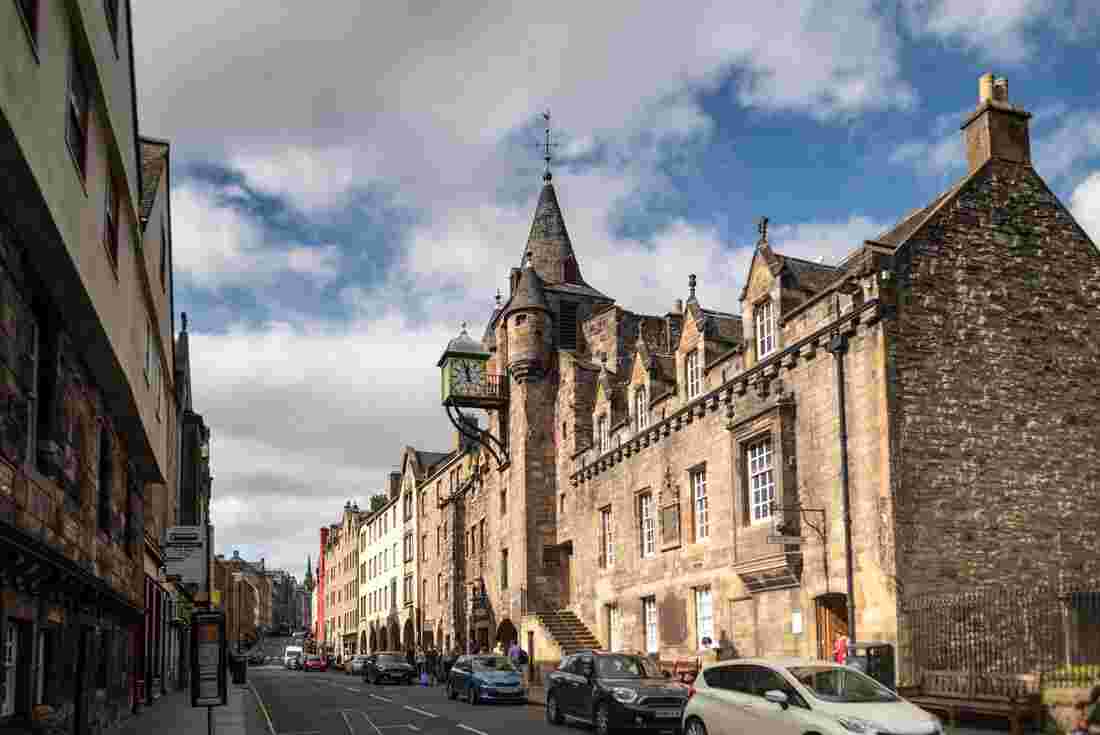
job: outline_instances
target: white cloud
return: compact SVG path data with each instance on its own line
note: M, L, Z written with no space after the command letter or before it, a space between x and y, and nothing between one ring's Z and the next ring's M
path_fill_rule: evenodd
M1085 110L1063 116L1058 127L1051 133L1037 141L1034 146L1033 159L1037 171L1044 176L1054 179L1070 175L1083 163L1100 155L1100 110Z
M1100 172L1093 172L1074 189L1070 199L1070 209L1074 216L1082 227L1094 242L1100 245Z
M898 145L891 153L888 159L891 163L909 165L921 174L937 176L966 167L965 149L960 134L954 134L934 141L912 140Z
M774 247L783 254L814 261L821 259L828 264L836 264L863 244L865 240L873 239L888 229L892 223L877 222L865 216L853 215L846 220L839 222L806 222L789 225L779 225L773 228Z
M287 271L307 276L320 285L332 279L339 270L340 255L335 245L307 246L299 244L279 246L266 242L261 228L235 206L247 201L248 193L236 185L223 191L191 179L172 189L173 239L173 261L176 272L198 287L215 288L233 285L256 285L269 282L278 273Z
M1027 33L1031 26L1043 20L1053 9L1053 0L911 0L905 5L911 29L919 35L929 35L943 40L957 42L978 52L988 60L1009 63L1020 63L1035 54L1035 47Z

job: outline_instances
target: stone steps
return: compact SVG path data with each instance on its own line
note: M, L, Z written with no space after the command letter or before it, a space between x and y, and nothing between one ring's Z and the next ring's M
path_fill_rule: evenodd
M539 620L565 654L588 648L601 648L599 640L571 610L558 610L536 613Z

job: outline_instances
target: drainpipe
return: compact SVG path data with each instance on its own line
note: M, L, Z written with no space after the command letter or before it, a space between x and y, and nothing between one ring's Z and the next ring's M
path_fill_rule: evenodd
M839 331L832 336L828 349L834 356L836 368L836 388L838 399L839 433L841 460L840 474L841 480L844 540L845 549L847 620L848 625L849 655L856 637L856 621L854 601L854 563L853 559L851 505L850 499L846 410L844 355L848 349L848 338Z

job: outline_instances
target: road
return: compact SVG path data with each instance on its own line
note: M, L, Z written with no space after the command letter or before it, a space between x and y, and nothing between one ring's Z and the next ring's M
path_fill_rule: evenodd
M507 704L497 705L473 705L447 699L443 688L396 685L370 685L355 677L340 672L312 673L287 670L277 663L249 668L248 675L269 715L276 735L401 735L405 733L424 733L428 735L492 735L521 733L525 735L578 735L588 730L572 727L555 727L546 722L541 706Z

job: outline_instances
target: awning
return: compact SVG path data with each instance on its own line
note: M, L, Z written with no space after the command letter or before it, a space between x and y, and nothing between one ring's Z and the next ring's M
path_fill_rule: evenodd
M0 566L7 584L35 595L49 594L82 606L96 607L116 615L127 622L139 622L143 616L143 611L81 565L74 562L39 539L5 521L0 521Z

